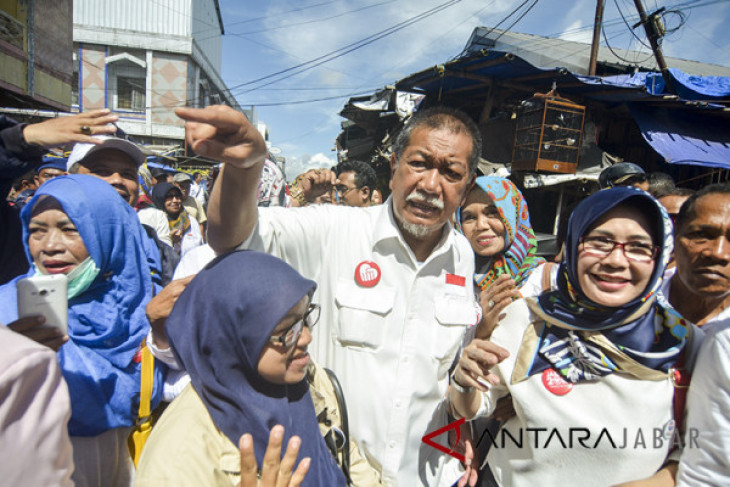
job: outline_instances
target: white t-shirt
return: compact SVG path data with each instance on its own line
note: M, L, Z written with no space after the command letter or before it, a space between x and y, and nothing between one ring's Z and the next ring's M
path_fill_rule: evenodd
M159 240L171 246L172 246L172 242L170 235L168 220L164 212L154 207L148 207L138 211L137 214L140 222L154 229Z
M190 226L184 235L180 243L180 255L183 256L193 249L203 244L203 240L199 222L194 217L189 215L190 222Z
M694 369L688 393L686 426L687 436L687 444L680 459L677 481L677 487L713 486L722 487L730 485L730 323L725 322L722 326L714 327L712 332L706 335ZM690 445L691 436L696 438L697 444Z
M318 205L301 208L260 208L258 227L241 247L268 252L285 260L302 274L319 284L312 301L322 305L320 322L314 329L310 351L318 364L334 370L342 384L349 414L350 430L364 454L381 473L384 483L409 487L417 485L452 485L461 474L458 461L423 443L423 436L447 424L444 399L448 383L448 372L466 329L476 323L478 305L474 301L472 278L474 267L473 251L465 238L448 226L429 257L420 265L397 229L389 200L385 205L359 208ZM373 277L370 287L358 284L357 279Z
M548 263L544 263L533 269L528 278L519 289L520 292L523 298L539 296L543 291L543 280L544 272ZM557 277L559 265L556 263L550 263L550 290L557 290Z

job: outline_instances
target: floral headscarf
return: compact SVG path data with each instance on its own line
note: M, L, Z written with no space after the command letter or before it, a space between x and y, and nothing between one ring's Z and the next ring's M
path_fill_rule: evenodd
M509 179L493 176L483 176L476 179L476 186L472 191L481 190L491 198L499 212L500 218L505 228L505 244L503 252L493 257L483 268L478 270L474 277L476 283L481 289L485 289L502 274L508 274L516 283L518 287L528 278L531 271L546 260L536 255L537 247L537 242L531 227L527 203L518 188ZM457 210L456 227L463 233L461 226L461 209Z

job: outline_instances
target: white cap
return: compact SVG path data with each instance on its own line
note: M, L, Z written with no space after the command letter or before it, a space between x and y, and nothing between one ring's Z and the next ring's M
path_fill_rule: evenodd
M82 143L75 144L67 162L67 169L70 173L72 168L75 164L83 161L87 157L100 150L107 149L111 149L118 150L125 153L135 162L138 167L144 163L146 158L139 146L127 140L106 135L98 135L93 138L104 141L100 144Z

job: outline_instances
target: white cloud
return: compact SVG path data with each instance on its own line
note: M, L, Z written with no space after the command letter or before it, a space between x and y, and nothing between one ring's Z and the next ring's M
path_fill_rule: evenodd
M566 29L557 37L561 39L577 42L588 43L592 42L592 32L585 29L581 30L577 30L585 24L582 20L576 20L568 25Z
M287 160L285 168L287 181L290 183L299 175L310 169L324 168L329 169L337 164L335 156L329 157L323 153L318 153L314 155L305 154L300 157L295 156L287 157Z
M328 63L239 96L241 104L281 102L281 106L259 107L259 119L267 122L272 144L281 148L290 163L286 173L291 179L307 168L312 161L331 167L335 161L335 153L330 151L339 132L342 120L338 115L351 93L373 91L411 74L445 62L460 53L476 26L494 26L521 4L522 0L463 0L435 15ZM252 80L315 58L369 36L441 4L443 0L340 0L314 8L306 8L299 0L281 0L274 2L258 2L255 9L241 8L241 3L234 0L220 0L229 41L224 46L223 75L230 86ZM730 50L718 48L730 42L724 26L730 13L727 5L717 5L694 9L683 32L668 36L664 44L667 55L719 63L730 63ZM595 3L576 0L541 0L511 31L554 36L575 41L590 42ZM612 3L608 1L603 19L612 21L607 27L607 33L616 47L626 48L631 38ZM230 35L252 30L263 31L246 37L255 38L253 42ZM340 98L314 103L290 104L295 101L330 97ZM318 22L312 21L356 10L357 12ZM508 28L517 16L513 16L499 27ZM624 14L634 12L625 3ZM262 17L254 22L241 22Z

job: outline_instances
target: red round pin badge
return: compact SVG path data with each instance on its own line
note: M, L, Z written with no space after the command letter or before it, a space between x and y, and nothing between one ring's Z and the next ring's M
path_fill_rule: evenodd
M546 389L552 393L559 396L565 395L572 390L574 385L566 380L556 371L552 367L543 371L542 376L542 382Z
M363 287L374 287L379 282L381 275L381 271L378 265L372 261L363 261L355 268L355 279L358 284Z

